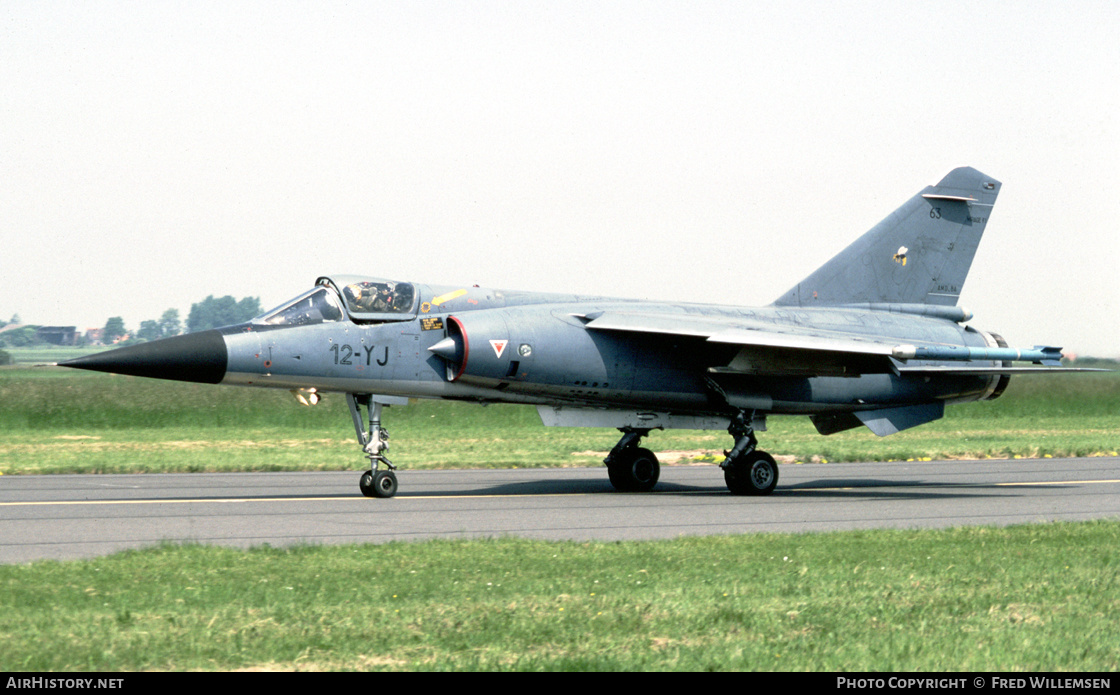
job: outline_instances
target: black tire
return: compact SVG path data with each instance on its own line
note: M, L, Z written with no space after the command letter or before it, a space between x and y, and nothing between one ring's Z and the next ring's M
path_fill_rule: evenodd
M745 456L731 466L725 469L725 481L730 492L735 495L745 495L762 496L771 494L778 482L778 467L774 458L765 452L756 450Z
M608 467L609 478L615 489L621 492L645 492L651 490L657 484L660 473L660 465L652 451L642 448L624 450Z
M396 494L398 487L398 483L395 474L390 470L385 470L375 472L373 479L373 488L374 496L380 498L391 498Z
M364 497L373 497L375 496L373 484L373 472L368 470L363 472L360 478L359 487Z
M365 471L360 478L359 486L363 496L375 498L390 498L396 494L398 487L397 479L392 471Z
M625 461L617 460L608 465L608 477L613 487L618 491L623 492L628 491L627 486L628 478L625 469Z

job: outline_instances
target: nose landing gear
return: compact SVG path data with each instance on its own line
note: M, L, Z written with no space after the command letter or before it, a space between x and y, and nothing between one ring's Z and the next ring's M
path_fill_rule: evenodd
M370 462L370 470L363 472L359 481L359 489L365 497L390 498L396 494L398 485L395 473L396 468L383 453L388 449L389 432L381 426L381 414L383 406L389 404L381 401L391 400L387 397L375 397L368 394L355 394L347 393L346 397L359 443ZM368 418L368 431L364 426L361 407L366 407ZM392 404L405 404L408 400L392 397Z

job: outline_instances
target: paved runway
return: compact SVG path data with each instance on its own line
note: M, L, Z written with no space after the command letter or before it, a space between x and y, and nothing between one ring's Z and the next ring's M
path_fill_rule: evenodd
M778 489L768 498L731 497L716 466L663 466L660 484L653 493L614 493L604 468L449 471L399 471L400 491L392 500L364 499L357 490L359 472L292 473L0 476L0 563L90 557L166 541L211 543L236 546L405 541L437 537L519 536L545 539L620 540L750 532L935 527L1120 517L1120 458L1034 460L782 465Z

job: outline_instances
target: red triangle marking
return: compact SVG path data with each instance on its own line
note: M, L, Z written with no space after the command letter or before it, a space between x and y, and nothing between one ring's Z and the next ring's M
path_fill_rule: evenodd
M496 356L500 359L504 351L508 344L509 340L491 340L489 341L495 352Z

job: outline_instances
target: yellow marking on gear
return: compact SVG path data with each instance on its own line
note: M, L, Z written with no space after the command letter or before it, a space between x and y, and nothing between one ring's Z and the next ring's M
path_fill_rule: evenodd
M443 303L454 299L468 293L466 289L459 289L434 298L430 302L432 305L437 306Z

